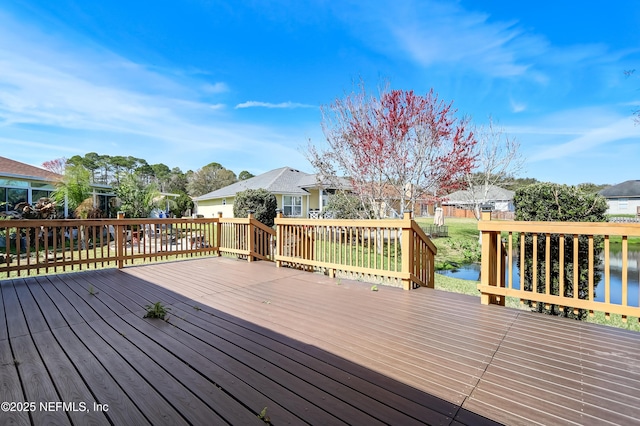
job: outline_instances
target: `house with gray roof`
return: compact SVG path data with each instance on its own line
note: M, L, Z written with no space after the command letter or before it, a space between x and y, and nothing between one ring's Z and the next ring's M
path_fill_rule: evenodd
M225 187L194 198L195 208L196 213L205 217L216 217L220 211L224 217L233 217L233 205L236 193L250 189L265 189L275 195L278 203L278 208L283 210L284 215L288 217L307 217L321 212L326 205L329 194L333 193L336 185L332 185L328 182L323 182L318 175L306 173L290 167L282 167L245 180L239 181ZM340 184L344 187L348 187L346 180L342 180Z
M629 180L609 187L599 192L600 195L604 196L609 207L606 214L615 215L629 214L636 215L640 212L640 180Z

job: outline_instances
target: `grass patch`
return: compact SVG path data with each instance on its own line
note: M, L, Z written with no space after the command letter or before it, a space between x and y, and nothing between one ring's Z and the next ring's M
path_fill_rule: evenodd
M440 290L464 294L478 297L481 296L476 286L480 283L478 281L464 280L450 277L436 273L435 276L435 289Z
M449 237L433 238L432 240L438 251L435 261L436 270L448 269L452 269L457 266L479 261L480 257L479 232L477 227L478 221L474 219L464 218L447 218L445 224L448 228ZM417 223L422 226L431 225L432 219L428 218L417 218Z
M622 236L610 236L610 248L615 251L622 251ZM628 237L627 242L628 240L628 251L640 251L640 237Z
M594 317L588 316L585 320L585 322L610 326L629 330L639 332L640 330L640 323L637 318L633 317L628 317L627 322L623 322L621 315L615 314L611 314L609 320L605 319L605 314L602 312L594 312Z
M339 243L328 241L319 240L315 242L315 259L319 261L330 263L391 271L401 271L401 249L400 244L396 244L395 241L382 243L379 247L375 247L375 243L372 238L370 242L366 240L356 245L347 242Z

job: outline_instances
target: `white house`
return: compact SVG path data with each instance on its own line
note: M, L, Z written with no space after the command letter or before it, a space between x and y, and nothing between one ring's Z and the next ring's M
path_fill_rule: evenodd
M640 180L630 180L611 186L599 192L599 194L605 197L608 205L607 214L616 215L628 214L637 215L640 210Z

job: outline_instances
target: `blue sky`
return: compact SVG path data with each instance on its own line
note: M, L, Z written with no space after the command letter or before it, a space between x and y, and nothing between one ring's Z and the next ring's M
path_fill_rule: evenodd
M468 0L455 1L407 0L381 1L318 0L230 1L200 0L72 1L4 0L0 5L0 131L1 155L35 165L51 159L90 152L113 155L130 155L192 171L214 161L237 172L248 170L255 174L286 165L312 172L302 152L308 140L322 145L319 107L345 95L361 77L371 89L388 79L392 87L426 93L431 88L479 125L487 122L489 115L519 141L526 161L522 176L563 183L616 183L629 179L640 179L640 127L633 124L632 111L640 108L640 2L632 0L605 2ZM631 69L639 70L628 79L623 72Z

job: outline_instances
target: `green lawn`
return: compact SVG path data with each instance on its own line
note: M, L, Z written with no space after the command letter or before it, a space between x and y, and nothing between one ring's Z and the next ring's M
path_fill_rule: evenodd
M436 269L451 269L459 265L480 261L479 233L477 229L477 221L473 219L446 218L445 224L448 228L448 237L433 238L432 241L439 251L436 257ZM418 218L416 221L419 225L424 226L432 224L433 219Z

